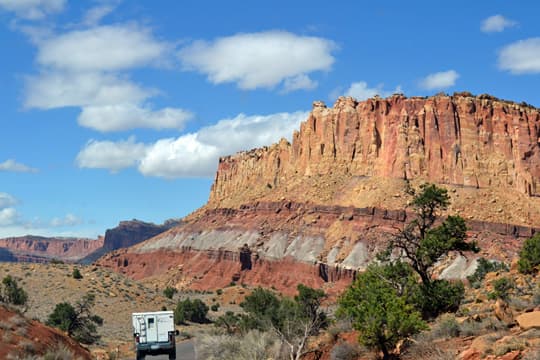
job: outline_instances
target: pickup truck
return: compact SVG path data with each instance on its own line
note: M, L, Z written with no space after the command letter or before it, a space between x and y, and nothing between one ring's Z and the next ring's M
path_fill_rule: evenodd
M175 336L180 333L175 328L173 311L160 311L156 312L148 312L132 313L133 335L135 339L136 349L136 356L137 360L142 360L147 355L151 355L168 354L169 359L176 359L176 351Z

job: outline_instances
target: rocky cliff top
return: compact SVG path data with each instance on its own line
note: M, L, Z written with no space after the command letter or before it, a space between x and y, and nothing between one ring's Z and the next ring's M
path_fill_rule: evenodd
M442 94L430 97L408 97L398 94L385 99L378 97L359 102L350 97L340 97L331 109L319 101L314 102L312 112L293 135L292 144L283 139L277 144L221 158L207 207L211 208L228 207L236 208L245 203L256 201L279 201L285 199L301 202L364 207L404 208L406 201L401 196L405 182L432 182L446 185L452 192L452 212L458 211L466 217L478 220L534 225L540 221L539 201L540 191L540 111L529 104L501 100L489 95L474 96L466 91L449 96Z

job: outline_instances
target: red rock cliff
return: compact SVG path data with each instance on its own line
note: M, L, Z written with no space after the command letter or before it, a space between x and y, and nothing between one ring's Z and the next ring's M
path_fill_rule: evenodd
M302 178L317 176L348 177L373 177L403 179L420 179L437 183L479 188L500 187L514 189L523 194L540 196L540 148L538 142L540 135L540 111L528 105L499 100L487 95L475 97L467 93L450 96L419 97L407 98L398 94L387 99L375 98L357 103L353 98L339 98L333 108L328 108L321 102L314 102L311 114L294 135L292 145L284 140L272 146L221 158L209 202L210 207L233 206L253 200L280 189L284 191Z

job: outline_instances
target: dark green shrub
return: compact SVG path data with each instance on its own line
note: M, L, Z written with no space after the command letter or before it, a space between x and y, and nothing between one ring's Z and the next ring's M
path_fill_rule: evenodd
M223 290L221 289L217 289L216 292L217 295L222 295L223 294Z
M493 291L488 294L488 298L492 300L499 299L503 300L508 301L509 297L509 293L515 286L512 280L508 278L504 277L495 280L492 284L493 284Z
M0 290L0 301L10 304L17 305L25 305L28 299L28 295L24 289L18 286L17 280L10 275L8 275L2 279L2 287Z
M540 233L536 233L532 238L528 239L524 242L523 246L519 254L520 258L518 262L518 268L519 272L526 274L530 273L534 273L538 272L538 267L540 264Z
M78 268L74 268L72 274L72 276L73 278L79 280L77 279L82 279L83 277Z
M168 286L163 291L164 296L170 299L172 299L177 292L177 289L172 287Z
M92 294L87 294L74 306L66 302L60 303L56 305L54 311L48 316L47 325L55 327L67 332L69 336L84 344L93 344L100 338L97 332L96 325L102 326L104 320L100 317L91 313L91 309L95 301L95 296Z
M220 306L218 305L220 304L212 304L210 309L214 312L217 312L218 311Z
M208 323L207 315L209 308L204 302L199 299L190 300L189 298L182 301L179 301L174 311L175 322L177 325L184 324L188 321L199 323Z
M465 289L462 282L457 282L453 283L446 280L434 280L428 285L422 285L417 293L413 297L413 302L421 311L425 319L426 318L433 318L442 313L449 312L456 312L464 297Z

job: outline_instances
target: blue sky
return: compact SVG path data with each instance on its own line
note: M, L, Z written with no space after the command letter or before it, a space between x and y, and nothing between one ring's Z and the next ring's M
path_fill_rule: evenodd
M337 3L318 1L148 1L0 0L0 237L28 234L95 237L122 220L135 218L160 223L169 218L182 217L206 203L219 156L270 144L290 135L305 118L314 100L322 100L331 105L339 95L350 95L359 99L401 92L408 96L460 91L492 94L498 97L540 106L540 26L538 22L539 5L536 1L444 2L422 1L345 1Z

